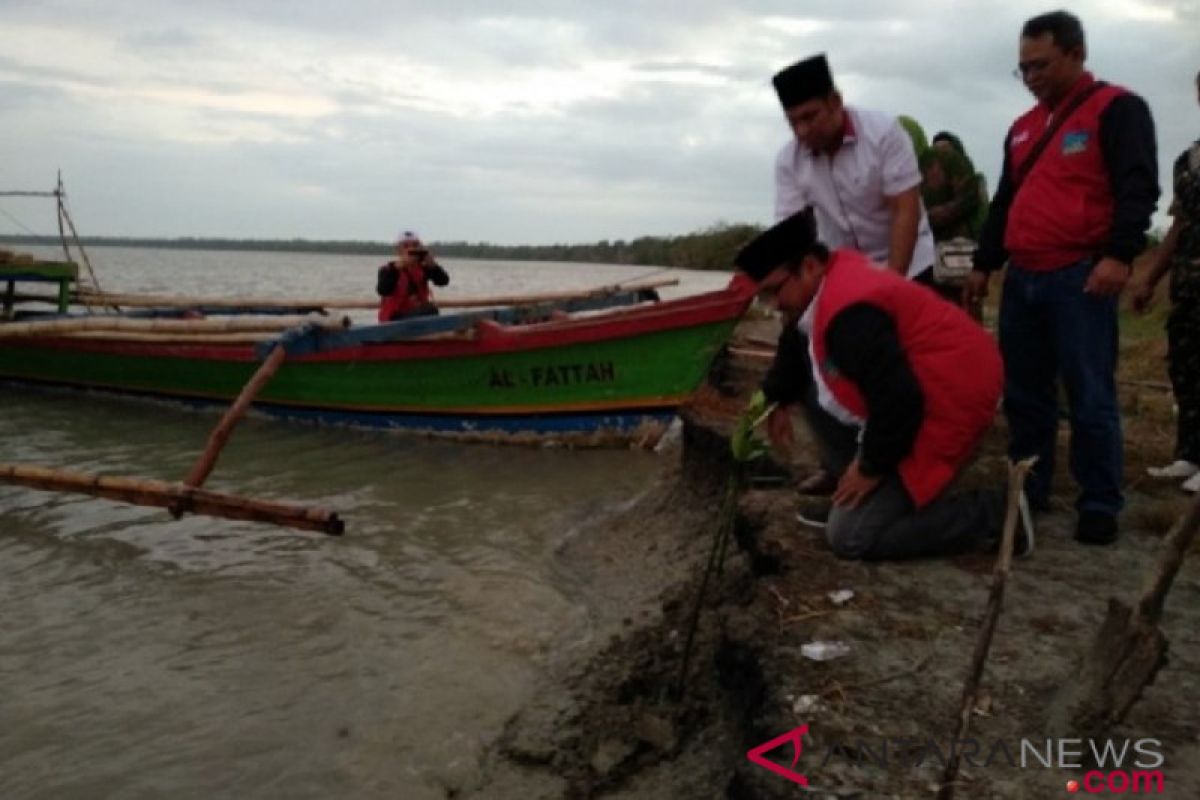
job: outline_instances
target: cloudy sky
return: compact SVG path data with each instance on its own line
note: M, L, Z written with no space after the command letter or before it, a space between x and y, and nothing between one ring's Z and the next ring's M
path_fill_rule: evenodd
M1051 7L1019 0L884 0L581 2L570 0L104 0L0 0L0 189L50 188L62 169L76 220L84 234L386 240L410 226L429 239L529 243L577 242L690 232L717 222L769 222L772 211L772 156L789 135L769 83L773 72L799 58L826 50L848 102L912 115L932 132L955 130L994 187L1004 129L1031 99L1012 76L1020 22ZM1200 0L1082 0L1070 6L1085 22L1094 72L1143 93L1157 116L1163 174L1177 153L1200 134L1194 79L1200 64ZM52 232L52 207L0 198L0 233Z

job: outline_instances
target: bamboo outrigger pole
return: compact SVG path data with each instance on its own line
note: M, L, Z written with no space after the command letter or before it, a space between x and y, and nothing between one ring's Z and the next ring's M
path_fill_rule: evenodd
M104 476L26 465L0 464L0 481L42 490L79 493L139 505L178 508L191 513L232 519L264 522L340 536L344 531L344 522L332 510L266 501L191 487L182 484L135 478Z
M374 309L379 307L379 298L348 297L336 298L203 298L199 297L97 293L82 291L75 294L76 301L88 305L118 305L132 307L187 308L199 306L212 309L245 307L274 308ZM678 285L679 279L659 279L657 280L614 284L585 290L568 290L535 294L482 297L439 297L435 303L441 308L470 308L530 304L560 300L580 299L619 292L630 292Z
M166 507L177 519L185 512L264 522L339 535L344 532L344 524L334 511L258 500L201 489L237 421L244 415L258 392L267 384L287 356L286 342L319 330L349 327L350 320L295 319L202 321L184 320L141 320L90 318L81 320L57 320L48 322L5 325L2 330L14 336L128 332L170 334L268 331L283 334L212 433L204 451L182 485L136 478L98 476L35 466L0 464L0 481L46 490L76 492L135 504ZM116 308L117 303L104 297L65 205L61 173L54 193L4 192L0 195L57 197L59 234L68 262L71 258L64 231L64 222L78 245L94 289L79 291L79 296L103 298L89 305L100 304Z
M183 482L186 487L201 487L214 467L217 459L230 436L235 425L245 414L256 396L275 374L287 356L286 348L280 343L274 347L270 354L243 388L236 400L226 412L211 433L204 451ZM178 517L181 513L172 508L172 512Z
M338 535L344 533L344 523L334 511L259 500L201 489L235 425L245 414L255 397L269 381L286 358L286 346L280 341L251 378L211 434L205 449L182 484L135 478L101 476L42 467L0 464L0 481L46 490L76 492L134 504L164 507L177 519L187 513L263 522Z
M39 321L7 323L0 328L0 338L51 336L85 333L184 334L261 333L273 333L278 334L301 325L310 325L327 330L340 330L352 326L349 317L285 316L262 318L248 318L236 317L217 319L148 319L96 316L56 319Z

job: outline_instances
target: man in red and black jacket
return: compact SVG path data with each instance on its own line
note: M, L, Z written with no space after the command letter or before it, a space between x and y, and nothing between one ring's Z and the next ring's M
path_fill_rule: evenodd
M429 287L430 282L439 287L449 285L449 274L431 258L428 250L416 234L406 230L397 242L397 260L389 262L378 269L376 290L381 299L378 317L379 322L387 322L412 317L438 315Z
M1070 409L1070 468L1080 487L1076 539L1088 544L1109 544L1117 539L1117 515L1122 507L1122 437L1115 381L1118 340L1117 301L1130 275L1132 261L1142 251L1159 192L1154 124L1146 102L1128 90L1100 82L1084 69L1086 46L1080 20L1062 10L1030 18L1021 31L1017 74L1039 102L1012 125L1005 140L1004 169L976 250L974 269L963 292L966 303L986 297L989 274L1008 263L1000 309L999 335L1006 373L1004 405L1010 428L1010 457L1020 460L1035 454L1039 459L1026 487L1033 507L1046 509L1051 489L1058 418L1058 379L1064 383Z
M840 475L824 527L830 549L843 558L892 559L956 552L998 543L1005 499L998 489L953 493L949 489L994 421L1003 381L1001 358L995 341L960 308L943 300L931 289L872 264L866 254L850 249L827 250L817 239L812 213L802 211L777 224L746 245L735 259L738 267L757 282L759 294L772 301L804 337L785 333L763 391L777 405L767 422L773 443L786 446L792 429L785 422L794 406L828 421L812 429ZM1034 532L1025 513L1016 547L1019 554L1031 552ZM807 339L808 353L797 344Z

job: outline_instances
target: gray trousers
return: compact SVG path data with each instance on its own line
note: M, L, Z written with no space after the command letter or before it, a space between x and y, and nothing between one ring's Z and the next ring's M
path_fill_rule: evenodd
M825 537L836 556L849 559L884 560L956 553L979 549L998 540L1003 520L1003 495L998 490L977 490L943 494L921 509L916 509L897 474L891 473L854 509L834 505L828 520Z

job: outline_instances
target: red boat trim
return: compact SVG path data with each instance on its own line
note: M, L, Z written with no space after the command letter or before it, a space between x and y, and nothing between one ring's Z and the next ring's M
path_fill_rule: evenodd
M653 305L606 312L599 316L532 324L479 329L479 336L469 339L419 339L355 346L295 358L297 362L385 361L465 357L515 351L545 349L597 341L608 341L682 328L729 321L741 315L750 298L742 292L723 290ZM255 362L259 360L252 344L220 345L166 344L48 337L21 341L30 346L92 353L139 357L201 359L234 362Z

